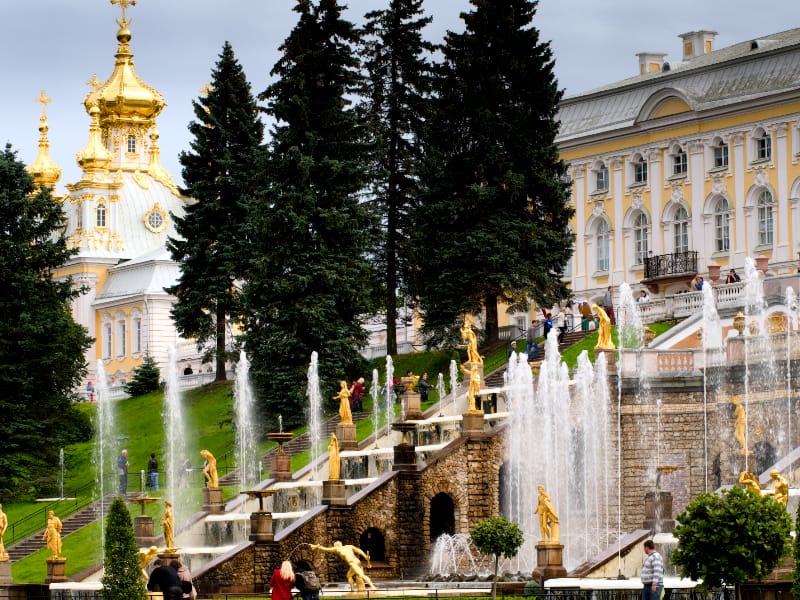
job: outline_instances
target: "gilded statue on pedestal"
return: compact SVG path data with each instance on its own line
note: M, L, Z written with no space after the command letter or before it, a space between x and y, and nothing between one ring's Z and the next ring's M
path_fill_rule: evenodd
M468 411L478 411L477 402L481 386L481 378L478 364L472 363L471 369L466 369L463 364L460 366L462 371L465 375L469 375L469 386L467 394L468 402Z
M550 495L546 492L543 485L538 485L538 503L534 512L538 514L540 528L543 542L558 542L560 533L559 530L559 520L556 512L553 506Z
M611 333L611 321L604 309L596 304L592 304L592 310L599 318L598 341L594 349L603 350L615 350L615 345L612 340Z
M9 556L4 547L3 537L7 529L8 525L8 518L6 514L2 509L2 504L0 504L0 562L5 562L9 560Z
M340 480L340 455L337 436L336 438L335 433L331 433L330 440L328 447L329 457L329 471L328 480Z
M739 454L743 455L748 453L746 441L746 411L739 398L734 396L732 400L735 407L733 415L735 422L735 427L734 436L740 447Z
M350 392L348 389L346 381L340 381L340 390L334 398L339 399L339 408L340 422L344 424L351 424L353 423L350 405Z
M51 554L51 558L59 558L62 547L62 537L61 539L62 523L61 521L54 513L51 509L48 514L47 525L42 538L46 541L46 545Z
M470 323L465 320L465 322L461 330L462 339L466 340L467 356L467 362L474 364L483 364L483 357L479 354L477 346L477 337Z
M376 589L372 581L365 573L358 555L366 560L368 569L371 565L369 554L359 548L352 545L344 545L339 541L335 541L332 547L325 547L315 544L310 544L310 549L334 554L346 562L349 567L347 574L347 579L352 591L355 591L354 580L359 592L365 591L365 585L374 590Z
M785 507L787 506L789 493L789 488L787 479L783 477L777 469L772 469L770 472L770 476L774 484L774 489L769 491L775 500L780 503Z
M761 493L761 488L760 484L756 475L751 472L747 471L741 471L738 481L745 489L748 489L753 491L760 495Z
M164 502L165 508L161 522L165 543L165 552L172 552L175 550L174 541L174 518L172 508L172 504L169 500Z
M211 452L205 449L200 451L201 456L206 460L203 468L203 472L206 483L206 487L211 488L219 488L219 481L215 458Z

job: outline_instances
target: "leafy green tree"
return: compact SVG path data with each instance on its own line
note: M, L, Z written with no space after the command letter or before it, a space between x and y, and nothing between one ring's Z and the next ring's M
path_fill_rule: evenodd
M136 396L148 393L159 389L160 379L160 371L154 358L148 352L145 356L142 364L133 370L131 381L125 384L124 388L126 393L132 396Z
M240 298L237 281L242 275L244 227L247 217L247 200L256 190L263 131L258 108L250 86L230 44L226 41L214 70L209 92L192 103L196 119L188 125L193 138L190 151L181 153L182 174L186 187L183 192L196 200L187 204L185 217L173 216L180 237L167 241L172 258L180 263L181 274L177 284L165 290L178 298L171 313L178 329L184 337L195 338L201 347L208 340L215 341L216 380L226 380L226 325L230 320L237 321L241 314Z
M461 34L448 32L442 52L445 60L438 65L432 114L425 127L425 159L421 175L425 188L420 209L414 212L413 243L416 250L414 288L424 314L424 329L438 339L464 314L486 311L486 338L489 343L498 339L498 300L515 307L526 306L531 298L546 307L569 294L561 276L574 246L568 223L574 211L569 205L569 183L565 182L566 168L554 143L560 125L555 117L562 94L553 73L554 61L549 43L540 43L538 30L531 25L538 2L530 0L471 0L474 10L461 14L467 29Z
M271 72L278 80L259 96L268 103L267 112L276 120L264 178L268 185L266 197L253 205L248 238L251 258L244 292L246 305L245 345L252 357L250 372L271 414L282 414L285 422L302 422L307 369L312 351L318 351L324 397L331 398L336 381L360 374L366 364L359 352L368 338L362 322L373 310L374 271L365 255L367 244L363 232L371 228L370 214L358 200L367 182L368 153L362 119L351 106L347 96L359 85L358 60L353 50L359 36L351 23L341 18L342 7L334 0L322 0L314 5L308 0L299 0L295 8L300 20L281 47L282 56Z
M422 30L433 19L422 16L422 0L391 0L388 9L369 12L366 16L364 55L368 79L366 94L368 98L367 111L375 141L375 159L377 174L372 183L374 206L380 216L384 232L374 254L383 272L387 334L387 354L396 354L397 289L401 284L400 274L413 267L406 262L410 254L408 238L409 222L408 213L418 197L419 187L416 167L421 157L419 138L425 119L432 82L431 66L426 58L433 50L433 45L423 39Z
M796 535L800 530L800 504L798 504L795 521L795 535L793 541L793 556L794 560L792 594L793 598L800 598L800 535Z
M69 279L54 280L53 271L67 262L75 253L67 247L63 234L64 216L60 204L53 199L48 188L38 190L8 144L0 155L0 316L0 403L0 474L0 496L12 495L25 497L56 491L59 449L68 442L77 441L91 431L86 414L80 414L72 403L78 399L76 392L85 373L85 352L92 342L85 329L73 320L69 302L80 294Z
M120 497L116 497L110 506L105 535L105 567L102 579L104 600L146 600L147 596L145 585L139 561L138 552L131 517L124 500Z
M672 556L672 562L680 567L681 576L702 581L702 589L712 590L724 585L738 585L749 580L763 580L778 564L787 551L791 520L784 506L769 496L761 496L752 491L735 487L717 494L704 493L697 496L677 518L679 524L674 533L678 540L678 546Z
M496 585L499 559L501 555L510 558L516 556L524 541L524 536L517 523L508 520L502 516L498 516L481 521L471 530L470 535L472 542L482 553L494 555L495 559L492 593L496 599Z

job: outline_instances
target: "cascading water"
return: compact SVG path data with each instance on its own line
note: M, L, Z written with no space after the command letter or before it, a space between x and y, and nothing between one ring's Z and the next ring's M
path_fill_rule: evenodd
M239 470L241 490L249 490L259 479L259 459L257 453L257 444L255 422L255 399L249 376L250 363L244 350L241 350L236 370L236 378L234 392L234 407L236 430L235 440L237 453L237 462Z
M793 332L797 331L797 298L796 294L791 286L787 286L785 293L785 304L787 316L786 323L786 361L785 365L786 381L786 418L787 436L790 441L795 439L794 429L796 426L793 419L792 400L792 387L791 364ZM795 484L794 470L790 472L790 483Z
M319 379L318 368L318 354L315 350L311 355L310 364L307 373L307 389L306 393L309 403L307 409L307 415L308 429L311 445L310 453L311 455L311 480L318 480L318 462L320 455L320 449L322 430L322 398Z
M719 379L718 373L714 371L713 380L709 381L712 371L708 368L721 364L723 357L723 345L722 328L717 309L712 287L705 282L702 287L703 300L702 321L702 341L704 354L703 385L703 433L704 437L703 446L704 482L704 492L710 491L709 480L709 458L708 454L709 444L708 413L708 391L710 383L712 389L718 389Z
M123 448L117 448L115 428L114 407L113 401L109 397L107 378L102 360L98 360L95 386L96 402L95 431L96 430L93 452L93 460L99 488L97 492L100 499L99 506L99 516L101 531L101 545L103 560L105 559L105 528L104 499L106 494L117 490L112 486L116 485L117 478L113 476L109 480L107 476L112 473L116 474L115 457Z
M181 400L181 394L178 381L177 354L175 347L170 347L168 351L168 370L167 374L162 418L166 437L167 450L166 455L167 475L165 488L167 492L166 498L173 502L174 519L177 524L184 521L184 503L177 501L180 480L179 471L182 467L180 457L186 453L186 435L183 416L184 413Z

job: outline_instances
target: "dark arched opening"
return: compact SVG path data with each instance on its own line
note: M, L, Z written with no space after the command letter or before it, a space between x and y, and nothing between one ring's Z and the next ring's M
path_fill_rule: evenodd
M381 562L385 562L385 540L383 534L376 528L371 527L365 530L361 535L359 541L359 546L363 551L368 553L371 561Z
M444 493L440 493L432 498L430 506L430 541L433 543L440 535L445 534L453 535L455 532L455 526L454 503L450 496Z

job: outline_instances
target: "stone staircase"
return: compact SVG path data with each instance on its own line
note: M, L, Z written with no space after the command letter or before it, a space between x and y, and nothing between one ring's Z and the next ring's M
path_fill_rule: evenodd
M109 493L102 501L102 514L101 510L101 501L97 500L74 513L62 519L62 538L99 519L101 514L107 515L115 495ZM17 561L45 547L45 542L43 538L44 528L43 528L6 548L10 561ZM45 515L42 521L47 521Z

